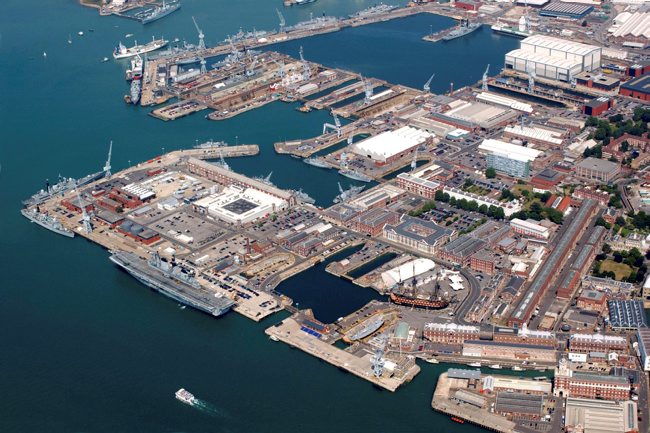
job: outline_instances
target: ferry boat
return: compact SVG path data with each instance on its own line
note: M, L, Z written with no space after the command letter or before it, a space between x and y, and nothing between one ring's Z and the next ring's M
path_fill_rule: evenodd
M196 403L196 399L193 394L192 394L183 388L180 388L175 394L176 399L177 399L189 405L193 405Z
M74 239L75 233L63 226L61 222L55 217L42 212L37 208L31 210L25 209L21 209L21 214L32 222L37 224L53 232Z
M136 40L133 47L128 48L119 41L118 47L114 48L113 57L116 59L120 59L127 58L153 51L157 50L164 47L168 44L168 41L161 38L157 40L152 37L152 41L146 44L142 45L138 45Z

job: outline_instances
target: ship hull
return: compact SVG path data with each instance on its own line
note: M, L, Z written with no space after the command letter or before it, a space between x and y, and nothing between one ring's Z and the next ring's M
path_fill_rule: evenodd
M74 238L75 235L74 232L67 230L61 230L46 224L30 215L26 209L22 209L21 214L32 222L37 224L42 227L57 234L70 238Z
M132 57L137 55L146 53L154 51L164 47L169 43L165 41L158 44L141 46L142 47L135 50L130 49L124 52L119 52L115 51L112 56L116 59L123 59Z
M442 309L446 308L449 304L449 302L443 299L434 300L430 300L414 298L392 294L390 296L390 301L398 305L411 306L420 308L435 309Z
M492 26L491 29L494 32L500 34L517 38L522 39L532 35L532 32L531 34L527 34L525 33L503 28Z
M339 172L338 173L342 175L351 179L363 182L370 182L373 180L370 178L351 171L339 170Z
M478 26L466 27L463 31L456 33L452 34L448 34L441 39L444 41L449 41L462 37L466 36L474 32L479 29L482 25L476 25Z
M315 167L328 169L330 168L329 165L314 159L306 159L302 161L305 162L307 164Z
M141 24L147 24L158 20L167 16L176 11L180 9L181 5L182 4L178 3L175 5L170 7L164 11L156 15L140 19Z
M222 316L230 310L231 306L225 308L221 308L208 305L204 301L199 301L190 296L185 290L189 290L191 288L184 289L181 283L174 282L172 279L163 275L155 275L136 267L127 260L114 254L110 258L111 261L130 275L143 284L160 293L184 305L186 305L216 317Z

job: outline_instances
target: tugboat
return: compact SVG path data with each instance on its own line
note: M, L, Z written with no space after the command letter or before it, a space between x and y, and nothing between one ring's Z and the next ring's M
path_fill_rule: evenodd
M193 394L187 391L183 388L180 388L175 394L176 399L177 399L187 404L192 406L196 403L196 399Z

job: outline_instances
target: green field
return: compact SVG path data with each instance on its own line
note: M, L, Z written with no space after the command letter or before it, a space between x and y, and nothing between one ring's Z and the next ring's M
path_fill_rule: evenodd
M618 263L612 260L606 260L601 263L600 268L600 272L611 271L616 274L616 280L622 280L628 277L632 270L629 266L623 263Z

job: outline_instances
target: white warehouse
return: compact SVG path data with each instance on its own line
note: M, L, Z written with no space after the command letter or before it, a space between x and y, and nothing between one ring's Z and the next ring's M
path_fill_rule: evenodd
M390 163L400 158L413 151L419 146L425 143L429 144L433 138L434 135L423 130L409 126L405 126L393 131L387 131L354 144L351 147L352 152L359 155L374 160L376 164L381 165Z
M569 82L577 73L598 69L601 65L602 48L595 46L561 39L544 35L533 35L522 40L519 49L508 52L505 56L505 68L524 73L534 72L537 77Z

